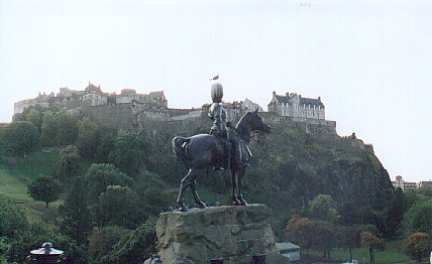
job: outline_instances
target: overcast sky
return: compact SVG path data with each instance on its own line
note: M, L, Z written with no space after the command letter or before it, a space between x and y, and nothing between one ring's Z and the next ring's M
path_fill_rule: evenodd
M266 107L274 90L281 94L288 91L299 93L306 97L321 97L325 104L327 119L336 121L339 135L347 135L354 131L366 142L374 145L376 153L392 177L400 173L405 179L416 181L431 179L432 149L431 129L432 73L432 1L372 0L368 1L326 0L237 1L233 0L155 1L126 0L118 1L0 0L0 122L10 122L14 101L37 96L38 92L51 92L65 86L74 89L83 89L89 81L100 85L104 91L119 91L123 88L133 88L142 93L164 89L170 107L197 107L211 100L208 79L213 72L220 73L227 101L248 98Z

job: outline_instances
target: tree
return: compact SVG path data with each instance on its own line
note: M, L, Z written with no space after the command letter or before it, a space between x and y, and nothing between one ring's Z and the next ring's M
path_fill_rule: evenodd
M60 158L57 165L56 172L57 177L63 182L69 182L80 173L80 166L81 158L76 147L72 145L70 145L66 147L60 152Z
M385 245L384 241L372 233L367 231L363 231L360 235L361 239L361 245L367 247L369 251L370 263L373 264L375 263L375 250L380 249L384 249Z
M420 263L424 257L428 257L432 247L430 238L428 234L420 232L417 232L412 234L406 239L405 244L405 251L410 257L414 259L418 262Z
M333 248L336 247L337 242L336 239L336 228L332 223L324 221L313 221L312 230L313 234L312 239L312 247L318 250L322 251L323 255L322 255L324 259L330 259L330 253Z
M79 122L78 127L78 137L76 143L79 150L80 155L85 158L89 160L94 160L97 153L97 149L99 144L99 129L96 123L92 122L89 118L85 118Z
M120 170L125 172L131 176L135 176L143 164L144 157L147 146L140 135L134 134L127 134L119 136L115 139L113 149L109 155L110 162L116 165Z
M133 191L126 187L116 185L112 185L107 187L106 191L101 194L95 211L96 211L95 220L99 227L103 227L109 225L116 225L132 229L137 227L145 218L142 208L139 205L139 200L137 194Z
M307 250L313 247L314 225L313 221L308 218L302 217L298 215L294 215L289 221L285 229L285 238L290 241L294 242Z
M28 121L32 123L37 127L40 132L41 130L44 113L47 109L45 109L42 107L38 105L34 106L32 106L25 108L20 117L15 117L18 118L23 121Z
M89 243L88 252L93 264L105 264L116 244L124 237L129 235L131 231L117 226L106 226L106 227L94 229L89 238Z
M49 207L49 203L54 201L58 199L61 193L61 186L59 182L55 179L51 177L47 177L45 176L35 179L28 187L28 192L33 199L36 200L45 202L47 208Z
M3 140L6 146L8 152L13 155L22 155L27 154L35 150L39 146L39 142L40 136L38 129L31 123L26 121L18 121L10 124L4 133Z
M77 119L73 117L69 114L65 112L47 112L44 116L42 125L41 130L41 141L44 146L50 146L69 145L74 143L77 137L78 133L78 128Z
M360 239L360 231L358 227L356 226L342 226L337 229L337 240L339 248L347 248L349 252L349 256L350 264L352 261L352 250L353 248L357 248L359 247L361 242Z
M396 188L394 197L389 209L388 210L386 216L385 232L385 236L390 238L394 237L401 226L404 214L406 212L407 206L407 202L405 196L403 192L400 188Z
M27 220L23 211L15 205L15 203L9 199L1 195L0 196L0 236L8 238L12 238L16 236L18 232L22 231L27 229L29 224Z
M107 263L111 264L124 263L142 263L146 259L152 256L156 251L156 246L157 240L155 228L155 222L156 222L154 218L149 218L145 223L141 225L135 230L131 233L127 235L122 237L119 242L115 245L113 250L107 259Z
M134 185L134 189L139 197L140 208L143 208L147 215L157 216L169 206L171 202L175 198L170 195L166 192L168 186L162 180L159 175L148 171L143 171L137 177Z
M410 232L423 232L432 235L432 200L428 200L424 201L421 200L414 203L414 205L410 208L406 214L405 219L407 225Z
M336 222L339 216L336 208L337 204L336 203L330 195L320 194L319 194L310 202L309 206L309 210L311 217L322 220L332 222Z
M76 177L70 190L67 195L65 200L64 205L59 208L60 213L63 218L61 225L61 231L65 234L69 236L79 245L86 244L88 235L92 229L91 218L91 214L89 209L88 200L88 188L85 181L84 177Z
M111 185L128 186L132 185L133 180L125 174L118 170L114 165L110 164L92 164L86 173L86 181L88 185L89 195L89 202L92 204L97 204L98 200L100 194L106 191L107 187Z

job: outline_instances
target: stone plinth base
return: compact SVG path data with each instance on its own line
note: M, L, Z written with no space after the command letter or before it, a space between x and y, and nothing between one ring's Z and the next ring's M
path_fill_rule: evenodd
M192 209L186 212L180 212L176 211L172 212L162 213L157 223L156 230L159 243L159 254L163 264L202 264L209 263L209 259L220 258L224 258L224 264L247 264L251 263L252 256L260 255L264 254L268 255L275 254L275 238L269 221L270 213L270 209L264 205L258 204L253 204L246 207L234 206L230 206L212 207L204 209Z

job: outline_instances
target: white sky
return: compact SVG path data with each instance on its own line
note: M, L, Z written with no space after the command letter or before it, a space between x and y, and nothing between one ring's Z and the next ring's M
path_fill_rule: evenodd
M354 131L366 142L374 145L376 153L393 178L397 173L412 181L432 179L428 165L432 164L431 108L432 94L432 2L425 0L367 0L363 1L335 0L252 0L178 1L158 0L150 1L128 0L116 1L0 0L0 122L10 121L15 101L36 96L41 91L57 91L60 85L75 89L83 89L89 81L100 85L104 91L119 91L123 88L133 88L140 92L164 90L170 107L197 107L210 100L208 79L213 72L221 73L227 101L249 98L267 108L273 89L279 93L296 92L308 97L321 97L326 105L327 118L337 121L339 135L347 135Z

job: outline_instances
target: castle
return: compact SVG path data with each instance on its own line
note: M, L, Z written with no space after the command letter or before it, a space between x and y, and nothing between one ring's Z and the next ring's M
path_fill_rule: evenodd
M168 103L163 91L152 92L148 94L141 94L132 89L124 89L118 94L114 93L110 94L102 91L100 86L89 83L84 90L74 90L67 88L60 88L58 93L40 94L35 98L20 101L14 104L14 114L20 114L27 108L32 106L47 107L57 107L64 110L86 116L104 125L124 129L149 128L166 124L174 124L186 126L201 126L204 119L208 121L207 115L209 104L204 104L201 108L179 109L168 108ZM252 111L258 108L263 118L268 122L285 126L295 126L304 128L308 133L336 133L336 122L325 120L325 107L320 98L316 99L306 98L293 93L282 96L273 92L273 96L268 106L268 112L264 111L262 107L248 99L223 104L227 110L227 117L228 121L236 122L245 111Z
M284 96L278 95L274 91L272 98L268 106L268 111L276 113L282 116L288 116L296 118L311 119L316 119L325 120L325 105L321 102L321 98L315 99L302 97L302 96L295 93L289 93L287 92Z
M14 104L14 114L22 113L25 109L31 106L51 107L56 106L66 109L71 109L86 106L96 106L122 104L129 104L135 101L153 105L162 108L167 108L167 101L164 95L163 91L152 92L148 94L139 94L133 89L125 89L121 90L120 94L109 94L102 91L100 87L89 82L88 86L83 91L66 88L60 88L58 94L51 93L47 95L44 93L40 93L36 98L19 101Z

